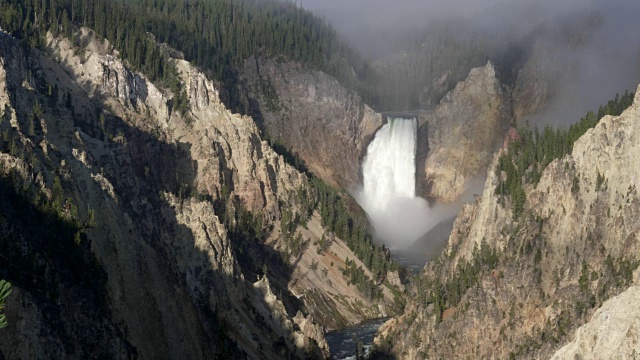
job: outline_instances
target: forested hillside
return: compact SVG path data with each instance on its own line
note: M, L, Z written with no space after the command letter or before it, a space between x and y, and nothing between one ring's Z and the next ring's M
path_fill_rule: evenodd
M501 155L496 171L500 174L504 172L507 177L501 178L496 189L496 195L505 196L510 196L514 216L519 217L524 209L525 195L523 187L529 184L537 185L545 168L554 160L559 159L572 152L574 143L590 129L596 126L601 119L607 115L618 116L634 102L634 93L625 92L622 96L618 94L606 104L599 107L597 114L591 110L578 122L565 129L560 128L555 129L548 125L543 130L531 129L528 124L519 129L509 145L509 151ZM605 181L604 175L598 172L597 179L597 191ZM575 178L571 189L574 193L579 187L578 179Z
M134 68L142 71L153 81L159 81L176 92L180 91L173 68L167 65L167 59L154 44L154 40L166 44L184 53L185 59L201 67L211 76L224 83L228 92L226 102L236 107L240 105L235 93L237 70L247 58L253 55L285 58L334 75L345 85L354 89L358 87L358 77L366 77L369 71L367 65L354 50L344 44L330 25L294 3L274 0L261 1L249 0L232 1L228 0L195 1L175 0L136 0L128 1L108 0L104 1L90 0L7 0L0 5L0 26L30 46L41 46L45 32L60 33L71 36L74 26L87 26L109 41Z

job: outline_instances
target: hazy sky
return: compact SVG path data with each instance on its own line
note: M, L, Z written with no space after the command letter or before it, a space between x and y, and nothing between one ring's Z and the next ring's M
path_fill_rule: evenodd
M453 0L447 1L437 0L319 0L302 0L302 4L305 8L326 16L328 20L334 22L341 27L347 27L353 24L375 27L381 24L388 25L399 22L418 23L441 16L459 15L463 16L470 15L480 10L487 9L505 0Z

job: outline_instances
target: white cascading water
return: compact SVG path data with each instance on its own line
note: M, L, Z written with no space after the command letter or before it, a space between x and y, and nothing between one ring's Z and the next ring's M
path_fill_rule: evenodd
M426 200L415 195L415 188L417 124L417 119L389 118L387 123L379 130L367 150L367 154L362 165L363 173L363 188L356 196L357 200L369 216L375 228L377 236L391 248L402 248L407 246L424 234L433 226L429 218L429 207Z

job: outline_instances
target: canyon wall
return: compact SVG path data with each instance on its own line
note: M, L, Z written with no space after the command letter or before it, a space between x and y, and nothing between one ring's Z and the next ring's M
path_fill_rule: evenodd
M329 356L323 327L332 328L393 312L393 294L387 288L382 300L371 301L345 280L337 267L356 256L337 236L330 251L320 257L312 244L318 237L332 235L319 225L311 233L301 225L297 229L307 245L297 257L289 258L284 237L280 233L283 210L296 214L310 211L314 191L306 176L290 165L263 140L253 118L233 114L225 108L212 81L185 60L173 59L189 102L184 114L174 109L175 97L120 60L117 52L88 29L79 30L73 40L48 35L45 48L25 53L17 40L0 33L0 96L2 144L0 155L3 191L2 245L8 257L7 274L15 289L6 306L9 323L0 340L0 354L10 358L84 358L102 354L117 358L323 358ZM305 290L318 293L335 312L332 318L320 318L312 297L296 297L301 281ZM322 259L322 265L310 266L310 259ZM18 216L26 207L33 215ZM308 282L313 273L321 280ZM41 217L48 222L29 223ZM24 277L34 273L32 282Z
M628 359L639 352L638 343L627 339L638 339L636 303L632 298L637 288L640 221L640 199L637 188L640 171L637 160L640 150L640 95L621 116L606 116L575 143L571 154L550 163L543 172L539 183L525 186L525 200L521 214L514 214L512 199L496 195L496 187L507 174L497 172L498 161L506 148L495 155L487 176L484 192L474 203L465 206L456 220L444 254L426 267L422 278L412 290L413 298L402 316L387 323L378 335L378 345L401 359L446 358L551 358L597 357L612 358L619 355ZM438 296L440 287L460 291L455 306L442 308ZM611 323L622 314L626 316L624 322Z

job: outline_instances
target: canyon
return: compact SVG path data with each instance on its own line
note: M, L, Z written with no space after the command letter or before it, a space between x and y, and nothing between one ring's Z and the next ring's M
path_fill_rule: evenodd
M604 20L585 11L583 26L542 26L499 56L491 43L459 43L448 38L425 40L414 53L399 51L377 64L365 62L356 51L344 45L331 26L292 3L229 5L221 1L204 10L199 2L65 3L61 13L56 2L43 2L34 9L12 0L1 4L2 24L13 32L0 31L0 277L11 282L13 291L0 308L9 324L0 330L0 358L235 359L326 359L366 350L369 359L481 358L517 359L635 358L640 352L639 292L640 172L640 93L619 95L570 126L563 117L587 100L562 96L578 82L580 58L557 52L558 47L581 49ZM443 43L448 56L426 70L414 58L425 48ZM412 82L385 101L375 97L395 92L387 78L394 70ZM109 10L148 16L145 21L112 19ZM354 332L365 332L369 342L380 325L372 344L358 344ZM384 112L396 103L415 104L420 108ZM205 21L225 23L223 31ZM200 10L203 18L184 20ZM397 95L417 89L409 98Z

